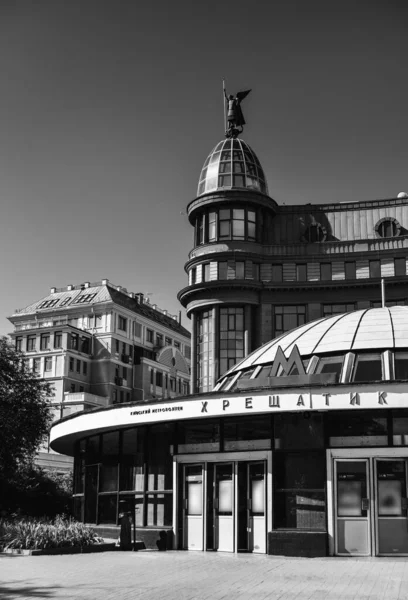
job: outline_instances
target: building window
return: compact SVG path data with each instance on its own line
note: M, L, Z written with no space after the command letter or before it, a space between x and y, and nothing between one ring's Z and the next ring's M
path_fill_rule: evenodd
M228 263L225 261L218 263L218 279L221 280L225 280L227 279Z
M79 392L82 393L84 392L84 386L80 385L79 388Z
M136 322L133 323L134 329L134 336L140 338L141 336L142 331L142 327L140 323Z
M203 272L203 279L205 282L210 281L210 263L205 263L203 267L204 267Z
M231 213L230 209L221 209L219 212L219 239L222 240L231 238Z
M353 262L345 262L345 278L348 279L356 279L356 264L353 260Z
M175 392L176 390L176 379L172 377L170 377L170 388L171 392Z
M171 346L172 344L172 339L168 337L165 337L165 345L167 346Z
M73 371L74 369L74 359L75 358L71 357L69 359L69 371Z
M44 366L44 371L46 372L50 372L52 369L52 357L47 357L49 356L45 357Z
M217 235L217 213L215 212L210 212L208 216L208 242L212 242L216 241Z
M354 365L351 381L358 382L378 381L382 379L382 372L381 355L379 354L357 354Z
M83 362L83 375L87 375L88 367L88 366L87 362Z
M274 521L277 529L288 529L325 530L326 526L325 477L325 456L321 453L306 451L301 453L287 452L275 453L274 474L275 478L274 509Z
M191 285L194 285L196 282L196 267L193 267L191 270Z
M148 329L146 329L146 341L149 343L153 343L154 335L152 330Z
M377 278L381 277L381 273L380 262L379 260L370 260L369 263L369 268L370 278Z
M96 293L92 294L84 294L76 298L73 304L84 303L89 303L95 298L96 294Z
M394 260L395 276L405 276L406 274L406 259L404 258L395 258Z
M127 382L128 378L128 371L127 367L124 367L123 365L122 370L122 375L123 379Z
M309 243L317 243L324 242L327 236L327 232L326 228L319 223L312 223L306 230L302 236L302 241Z
M150 384L153 385L154 381L154 371L152 368L150 371Z
M220 376L233 366L237 362L244 357L244 308L227 307L229 308L220 308L220 329L219 350L220 354L219 359Z
M282 282L283 280L283 269L282 265L276 265L272 264L272 281L275 282Z
M385 217L378 222L375 227L375 231L378 237L384 238L395 237L400 234L401 227L399 223L395 218Z
M54 348L62 348L62 332L60 331L54 333Z
M163 385L163 373L158 371L156 371L156 386L162 387Z
M163 345L163 335L158 333L156 335L156 346L158 347L162 347Z
M249 242L250 241L256 241L256 215L255 211L248 210L248 221L247 223L248 231L247 233Z
M71 337L71 349L78 350L79 341L79 337L78 334L76 334L72 333L70 337Z
M197 376L198 392L205 392L210 391L212 384L213 348L212 311L203 311L197 315L196 334L196 356Z
M180 342L179 342L175 340L174 343L174 347L178 349L180 349Z
M78 360L76 362L76 372L79 373L81 372L81 362L82 361Z
M356 309L355 303L348 303L346 304L328 304L323 306L323 315L324 317L355 311Z
M118 318L118 329L126 332L127 330L127 318L125 318L119 315Z
M295 305L293 306L275 306L275 316L274 314L275 322L275 337L281 335L286 332L306 323L306 306L302 305Z
M184 349L184 355L187 359L191 359L191 349L190 347L186 345Z
M50 334L48 333L46 334L42 334L40 340L40 349L42 350L46 350L50 348Z
M75 393L76 388L74 383L71 383L70 386L70 393Z
M321 273L321 277L320 277L322 281L331 281L332 279L332 264L330 263L322 263L320 266Z
M16 337L15 340L15 347L16 351L22 351L22 346L23 338L21 337Z
M296 277L297 281L302 282L307 280L307 268L306 264L297 264L296 267Z
M33 363L33 373L37 373L37 375L40 371L41 365L41 359L39 358L34 358Z
M36 350L36 336L28 336L27 339L27 352L34 351Z

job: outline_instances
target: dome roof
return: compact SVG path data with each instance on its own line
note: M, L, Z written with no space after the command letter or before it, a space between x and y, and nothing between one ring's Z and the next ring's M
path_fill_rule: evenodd
M240 139L235 139L226 139L218 143L211 152L205 162L200 175L197 196L220 189L241 188L255 190L268 195L267 184L263 170L259 161L256 155L247 143Z
M331 353L344 354L348 352L362 350L374 351L408 348L408 306L394 306L390 307L367 309L328 317L311 322L290 331L260 347L241 361L220 378L256 366L272 363L280 346L286 357L296 345L302 358L314 355L325 355Z

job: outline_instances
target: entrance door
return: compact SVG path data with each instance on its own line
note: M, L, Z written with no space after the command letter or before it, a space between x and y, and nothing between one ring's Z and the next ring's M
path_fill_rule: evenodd
M248 499L247 503L248 509L248 548L250 552L259 553L266 553L266 548L265 493L265 466L263 461L259 463L248 463L247 467L248 485Z
M234 492L233 463L215 464L214 517L215 539L215 549L221 551L234 552Z
M186 465L184 468L184 491L183 495L184 499L183 516L184 525L183 530L184 534L183 545L183 549L196 550L203 550L204 538L203 497L204 497L203 480L203 466L201 465Z
M377 552L380 555L408 554L407 505L407 488L406 459L375 459L376 505L376 518Z
M369 459L364 459L351 460L335 460L335 515L336 537L336 554L342 555L367 556L371 554L370 517L369 472Z

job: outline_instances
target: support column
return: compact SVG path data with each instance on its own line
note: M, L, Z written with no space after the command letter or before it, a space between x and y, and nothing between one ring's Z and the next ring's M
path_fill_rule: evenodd
M247 356L251 353L252 349L252 314L251 305L246 305L244 309L244 355Z
M197 390L197 335L196 316L193 311L191 314L191 329L192 333L191 344L191 366L190 387L190 391L193 395Z
M216 305L212 309L212 355L213 359L212 368L212 387L213 389L219 377L219 309Z

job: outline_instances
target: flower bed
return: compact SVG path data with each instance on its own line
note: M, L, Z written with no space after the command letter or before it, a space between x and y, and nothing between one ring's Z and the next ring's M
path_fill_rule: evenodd
M104 540L97 535L94 530L70 518L62 516L57 516L54 520L28 518L7 520L3 519L0 520L0 545L4 551L13 550L17 551L22 550L28 550L32 551L43 550L74 548L79 550L103 544Z

